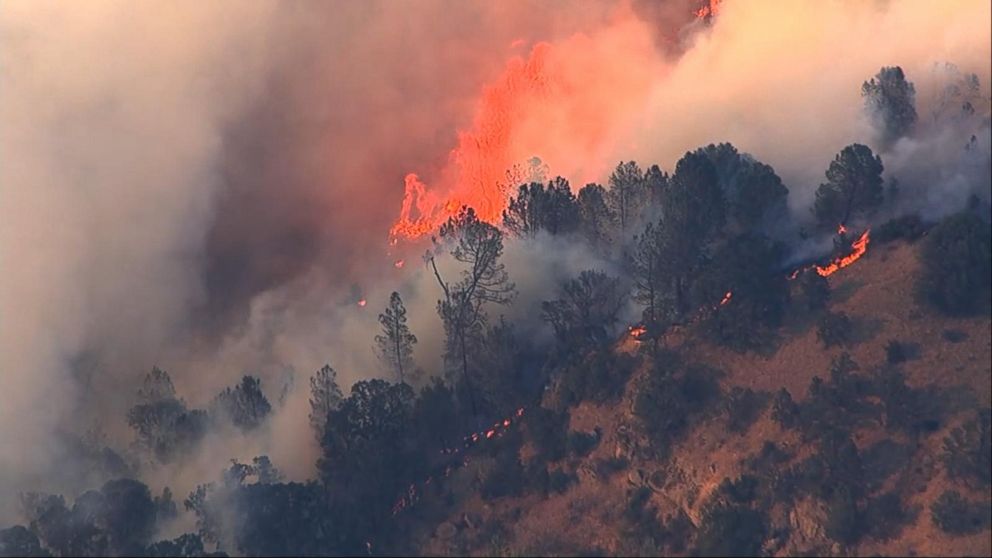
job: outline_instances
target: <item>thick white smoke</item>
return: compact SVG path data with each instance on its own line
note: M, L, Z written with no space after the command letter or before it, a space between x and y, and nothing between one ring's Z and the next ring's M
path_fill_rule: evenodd
M377 316L393 289L403 294L418 344L418 364L435 373L443 341L434 308L439 293L419 257L424 247L407 247L388 254L384 235L395 215L407 171L442 168L459 130L469 128L482 86L497 79L506 61L540 39L556 44L593 44L598 60L617 60L611 84L566 73L570 84L588 82L592 99L616 99L625 120L610 127L590 160L560 129L538 108L516 128L524 150L536 149L542 136L555 138L546 153L525 153L559 161L552 174L600 168L631 158L671 169L684 151L724 140L774 166L790 188L793 210L803 215L829 161L846 144L873 138L861 112L860 84L884 65L901 65L917 87L920 119L927 115L942 76L931 71L935 62L949 61L981 78L985 104L977 107L976 157L961 154L956 130L924 125L883 155L887 171L920 195L905 204L934 216L955 209L978 177L987 176L990 7L987 2L726 2L712 23L684 26L691 2L610 6L597 2L534 2L176 3L171 4L3 2L0 13L0 348L0 523L16 512L16 493L24 490L77 491L85 485L64 459L56 431L101 428L119 450L131 439L122 419L142 375L156 364L171 372L181 396L198 407L246 373L260 376L277 413L253 438L218 436L185 466L154 473L153 485L170 484L178 494L214 476L227 460L267 453L292 479L310 476L317 451L307 425L307 378L326 361L336 367L344 389L357 379L381 374L370 350ZM537 301L553 296L558 281L603 264L581 249L546 240L507 246L506 265L522 294L506 316L535 318ZM643 73L627 81L616 68ZM686 41L669 49L663 37ZM553 57L568 65L567 51Z

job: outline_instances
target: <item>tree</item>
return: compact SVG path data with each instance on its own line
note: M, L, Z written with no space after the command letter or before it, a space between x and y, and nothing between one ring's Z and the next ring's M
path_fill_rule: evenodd
M717 342L739 349L756 348L766 341L770 332L780 324L789 297L787 281L777 268L783 251L762 236L742 235L728 241L718 248L710 262L704 267L693 284L693 294L698 306L709 309L703 325L708 334Z
M396 373L399 383L405 383L404 374L413 372L413 347L417 342L416 336L411 333L407 323L406 310L398 293L394 291L390 297L389 304L384 312L379 315L382 334L375 337L378 356L391 372Z
M144 379L142 388L138 390L138 403L127 411L128 424L136 433L138 446L148 451L160 462L168 462L194 447L205 434L207 426L207 414L200 410L188 410L184 401L176 397L175 389L167 372L155 367Z
M708 158L714 167L721 190L725 199L728 225L732 234L749 232L787 216L787 201L788 191L772 167L756 160L749 155L739 153L731 143L722 143L715 145L711 144L694 152Z
M839 224L845 224L852 216L868 214L880 206L884 198L883 181L881 176L883 171L882 161L867 146L860 144L853 144L844 148L831 163L825 174L828 181L817 188L813 211L821 227L832 229Z
M907 80L900 66L882 67L875 77L863 83L861 90L866 112L880 133L883 145L888 146L896 140L909 134L917 121L917 113L915 107L915 86Z
M471 208L463 207L459 214L450 218L440 229L441 242L435 239L436 252L447 243L453 258L465 266L457 283L451 283L443 279L437 267L434 254L428 253L427 257L444 296L438 302L438 312L443 322L446 335L445 360L449 373L460 368L472 404L473 414L478 415L469 370L469 351L478 345L484 334L484 328L487 317L484 308L488 304L507 305L512 299L516 288L509 279L503 264L499 260L503 251L502 233L495 227L478 219Z
M578 229L580 221L579 208L567 180L559 176L545 185L536 182L519 186L517 196L509 199L507 209L503 211L503 224L510 232L522 237L530 237L543 230L552 235L569 233Z
M245 431L251 430L259 426L265 419L271 410L271 406L261 389L261 381L257 378L246 375L238 386L226 389L216 396L212 404L213 414L222 416L239 428Z
M608 195L606 189L598 184L588 184L579 191L577 199L580 221L580 229L587 240L594 248L605 250L609 244L611 238L612 224L615 218L607 204Z
M330 413L338 408L343 398L343 395L336 381L336 372L329 364L325 364L315 375L310 378L310 385L311 395L309 399L311 411L309 415L310 424L316 435L318 440L323 439L326 425Z
M99 523L107 534L108 546L120 555L137 555L147 544L155 531L156 508L148 487L141 482L131 479L118 479L107 482L101 489L103 500L103 518Z
M828 311L820 319L818 323L817 334L818 339L822 342L825 348L829 348L835 346L847 345L851 339L852 322L846 313L842 312L833 313Z
M617 216L620 232L621 243L626 242L626 232L634 220L639 201L643 200L644 180L643 174L637 163L632 161L626 162L621 161L608 179L610 188L607 193L606 201L611 210Z
M578 277L562 284L559 290L560 299L542 302L542 312L544 320L551 324L560 343L564 346L604 345L610 341L609 333L616 323L625 298L619 279L598 271L585 270Z
M813 269L807 269L803 271L799 277L799 287L804 305L808 311L817 311L825 308L830 296L830 288L826 277L822 276Z
M48 557L51 555L42 548L36 535L23 526L17 525L9 528L0 530L0 557L20 557L25 558L44 557Z
M989 311L992 291L992 231L989 224L973 212L962 212L945 219L933 229L927 237L920 251L923 268L918 280L917 287L922 297L941 311L950 315L968 315Z

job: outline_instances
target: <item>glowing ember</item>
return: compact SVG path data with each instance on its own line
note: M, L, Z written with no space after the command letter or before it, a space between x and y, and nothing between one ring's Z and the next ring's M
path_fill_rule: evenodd
M636 341L640 341L642 336L644 336L647 332L647 327L643 325L638 325L634 326L628 326L629 335Z
M365 307L367 303L367 300L363 298L357 301L358 306L361 307Z
M722 0L709 0L706 4L694 12L694 15L699 19L704 19L714 17L719 13Z
M720 306L726 305L731 299L732 297L732 291L728 291L720 302Z
M844 268L852 264L859 259L866 253L870 239L869 235L870 229L864 232L852 245L852 252L845 256L836 259L826 266L815 266L817 273L822 276L826 277L831 275L840 269Z
M838 227L837 233L838 235L842 235L847 234L848 230L843 224L839 224Z
M399 259L394 262L394 267L398 269L403 268L404 264L405 263L403 259Z

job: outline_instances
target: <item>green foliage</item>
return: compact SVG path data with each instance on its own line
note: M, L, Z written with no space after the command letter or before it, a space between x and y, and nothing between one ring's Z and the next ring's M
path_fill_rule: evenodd
M204 549L202 538L197 534L192 534L188 533L171 540L162 540L151 545L145 550L144 555L150 558L167 558L172 557L191 558L208 556Z
M961 426L952 430L944 440L944 451L943 460L949 476L986 488L992 484L992 427L992 410L986 409L976 413L976 416Z
M883 167L881 160L867 146L860 144L853 144L844 148L831 163L826 173L827 182L820 185L817 191L813 211L821 228L832 229L846 222L853 216L870 214L882 203L884 196L882 175Z
M992 523L992 502L972 502L966 499L957 491L950 490L942 493L930 507L932 520L941 530L954 535L974 534L989 528Z
M888 145L900 138L909 135L917 120L915 105L915 86L907 80L901 66L893 67L882 67L872 79L863 83L861 90L865 111L880 133L883 144Z
M989 312L992 293L992 227L980 217L970 212L963 212L946 218L931 230L921 248L920 255L923 266L917 285L920 295L939 310L950 315L971 315Z
M825 348L837 346L847 346L852 340L852 329L853 325L851 320L845 312L827 312L819 319L817 327L817 336Z

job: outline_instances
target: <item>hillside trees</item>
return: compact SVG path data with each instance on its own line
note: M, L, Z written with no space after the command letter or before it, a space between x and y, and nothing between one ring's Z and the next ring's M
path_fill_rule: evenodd
M406 310L399 294L394 291L391 295L387 308L378 317L382 333L375 338L377 356L385 364L389 371L395 374L399 383L405 383L404 374L413 373L413 348L417 341L416 336L411 333L407 323Z
M235 426L245 431L251 430L258 427L266 418L271 410L271 406L261 388L261 379L246 374L237 386L227 388L216 396L211 405L211 414L228 419Z
M907 80L901 66L893 67L882 67L874 77L863 83L861 90L865 110L869 117L873 121L881 136L882 144L887 146L911 132L917 120L917 113L915 107L915 86Z
M337 373L330 365L326 364L310 378L310 396L309 400L310 408L309 421L318 441L323 439L325 432L325 427L329 414L338 408L343 399L343 395L336 381Z
M578 229L580 222L580 211L567 179L557 177L545 186L540 183L520 184L516 197L510 197L507 208L503 212L503 223L507 230L518 236L529 237L542 230L553 235L569 233Z
M813 209L814 214L820 226L824 228L834 228L839 224L845 224L851 217L869 214L880 206L884 198L882 174L883 166L880 158L873 153L869 147L855 143L844 148L830 164L825 174L827 181L818 187Z
M963 212L946 218L931 231L924 242L920 252L923 268L918 280L917 288L922 297L944 313L951 315L968 315L989 311L992 291L992 231L988 222L972 212Z
M473 413L477 415L477 411L469 368L470 358L469 354L483 339L487 317L484 307L488 304L506 305L512 300L515 288L500 260L503 250L503 237L499 229L478 219L471 208L465 207L455 216L450 218L439 230L440 240L435 240L436 251L448 248L453 259L465 266L457 282L446 281L441 275L436 264L435 255L429 253L427 259L442 290L443 298L438 301L438 312L442 320L446 334L445 353L445 362L449 376L455 371L460 371L470 397Z
M604 252L611 242L613 216L607 204L607 190L599 184L588 184L579 191L577 198L580 221L580 231L587 241L592 247Z
M565 282L560 286L558 299L543 302L541 306L543 318L552 325L558 341L564 346L572 347L601 346L610 343L610 333L617 320L625 297L619 279L598 271L587 270L580 273L578 277Z
M156 367L144 377L143 385L138 391L138 403L128 410L127 419L129 426L135 431L138 446L148 451L160 462L169 462L195 446L205 433L208 425L207 414L201 410L189 410L183 400L177 397L172 381L167 372Z

